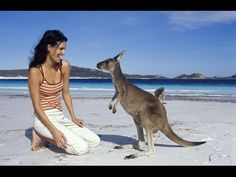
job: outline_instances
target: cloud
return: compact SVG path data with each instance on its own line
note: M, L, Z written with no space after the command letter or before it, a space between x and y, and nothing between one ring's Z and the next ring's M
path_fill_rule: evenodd
M179 31L192 30L200 28L205 26L209 26L215 24L229 24L235 21L236 21L236 11L205 11L191 12L184 11L186 12L168 12L169 23L172 25L173 25L174 29Z
M137 18L133 16L126 16L122 18L121 24L129 27L132 27L139 23Z
M120 17L120 24L127 27L132 27L141 26L146 24L150 22L151 18L150 20L150 13L148 12L129 12L127 13L123 13Z

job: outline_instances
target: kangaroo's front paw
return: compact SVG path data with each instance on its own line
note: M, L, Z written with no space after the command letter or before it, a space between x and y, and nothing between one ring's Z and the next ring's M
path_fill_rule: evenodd
M112 105L110 103L109 105L109 109L111 110L112 109Z
M113 106L112 113L116 113L116 110Z

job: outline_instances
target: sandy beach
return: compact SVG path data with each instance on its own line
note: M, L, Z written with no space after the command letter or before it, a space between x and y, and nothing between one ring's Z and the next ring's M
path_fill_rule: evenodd
M236 103L226 102L171 100L167 100L167 104L165 104L172 129L181 137L187 140L194 141L207 141L207 143L196 147L181 147L170 140L160 132L154 135L154 139L156 151L155 155L141 157L136 159L124 160L125 156L137 151L132 149L124 150L112 149L118 144L135 143L137 138L136 129L132 119L123 109L120 105L118 105L116 114L112 114L108 107L109 98L73 98L74 107L77 115L85 120L87 126L101 137L101 143L98 148L91 149L88 154L81 156L70 155L65 153L52 144L48 148L38 152L31 151L31 134L33 122L33 109L30 98L27 96L6 95L0 97L0 165L91 165L236 165ZM65 115L69 118L68 113L63 103Z

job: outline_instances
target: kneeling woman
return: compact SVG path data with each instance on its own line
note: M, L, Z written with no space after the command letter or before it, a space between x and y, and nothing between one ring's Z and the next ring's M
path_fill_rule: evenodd
M29 90L34 109L34 122L32 136L33 136L32 143L32 150L36 151L40 150L43 141L50 141L55 143L60 148L71 154L82 155L88 152L90 147L96 147L100 142L100 138L92 131L85 127L84 120L76 118L69 89L69 83L70 65L68 61L61 59L65 52L67 39L63 34L63 33L57 30L49 30L46 31L34 50L34 53L29 64L28 81ZM61 98L61 94L70 115L71 119L65 118L62 111Z

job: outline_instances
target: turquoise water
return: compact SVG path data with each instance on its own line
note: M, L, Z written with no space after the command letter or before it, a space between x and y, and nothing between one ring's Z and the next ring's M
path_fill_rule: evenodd
M164 79L159 80L145 79L137 79L133 80L130 80L130 82L143 89L152 93L159 87L165 87L166 98L189 98L194 99L198 98L211 99L218 99L231 101L236 102L236 80L186 80ZM114 88L111 79L70 79L70 89L72 96L76 97L77 96L94 97L92 96L111 97L114 93ZM26 79L0 79L0 95L28 95L28 84Z

